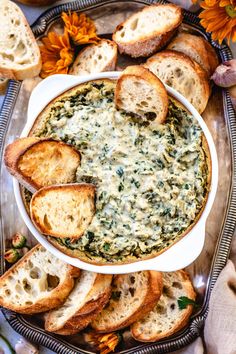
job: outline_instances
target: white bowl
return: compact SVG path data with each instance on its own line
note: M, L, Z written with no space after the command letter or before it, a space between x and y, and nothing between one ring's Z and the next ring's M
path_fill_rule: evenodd
M14 178L14 191L18 207L21 215L28 228L37 240L47 249L56 256L68 263L82 269L99 273L116 274L126 273L144 270L173 271L186 267L190 264L198 257L202 250L205 238L205 229L206 221L211 209L216 194L218 181L218 164L215 146L211 135L205 123L202 118L193 106L180 94L170 87L166 86L168 93L184 105L187 109L198 121L203 131L209 146L212 168L212 177L210 190L204 210L199 220L188 234L166 251L158 256L151 259L138 261L133 263L121 265L93 265L72 257L66 255L56 248L35 228L25 208L22 198L18 181ZM120 72L107 72L98 74L77 77L68 75L55 75L48 78L39 83L32 93L29 102L27 123L23 130L21 137L27 136L37 116L49 102L63 92L79 84L92 80L103 78L107 78L118 79Z

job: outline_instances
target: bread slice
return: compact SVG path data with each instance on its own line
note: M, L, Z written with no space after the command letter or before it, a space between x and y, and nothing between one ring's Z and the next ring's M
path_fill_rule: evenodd
M1 24L0 39L0 76L5 77L9 79L22 80L36 76L40 73L41 67L41 57L39 48L33 34L23 13L17 5L13 1L5 0L0 0L0 20Z
M61 238L73 238L75 239L81 237L89 225L95 212L95 185L82 183L80 184L54 185L55 186L44 187L37 191L32 197L30 204L30 216L37 229L42 233L48 235Z
M51 138L41 139L34 137L29 137L25 138L22 138L15 141L6 147L4 158L6 167L11 174L19 180L19 182L32 192L45 186L56 184L63 184L75 182L76 178L76 171L80 164L80 153L76 149L69 145L52 139Z
M9 80L5 78L1 78L0 76L0 95L6 94L5 93Z
M166 84L172 87L182 94L201 114L204 110L208 101L210 93L209 85L205 71L194 61L184 54L179 52L168 50L166 50L156 54L147 60L145 66L150 70Z
M161 273L153 271L144 271L135 273L118 275L114 276L112 287L112 293L110 301L106 307L101 312L94 321L92 321L91 326L98 332L104 333L118 330L128 326L142 317L154 307L161 295L162 289L162 277Z
M49 252L40 245L37 245L31 250L19 261L8 270L0 279L0 305L16 312L24 314L33 314L48 311L62 304L70 293L74 285L74 278L79 276L80 270L62 261Z
M116 107L137 116L140 119L155 124L164 122L168 111L168 98L166 89L160 80L147 69L142 66L134 65L136 66L130 66L126 68L118 79L115 91L115 99Z
M186 272L181 270L173 273L163 273L163 292L154 309L141 319L131 326L131 334L137 341L148 342L154 342L170 336L181 329L186 325L193 310L192 305L188 305L186 308L181 310L178 305L178 301L179 297L183 296L193 300L195 300L196 295L190 280Z
M216 68L220 64L216 53L213 47L202 37L187 33L182 32L178 34L171 42L168 46L167 49L178 51L183 53L187 55L193 60L199 64L206 72L209 78L213 74Z
M118 26L115 31L112 38L117 44L120 52L134 57L146 57L151 55L162 48L170 40L181 23L183 17L181 8L173 4L154 4L156 5L147 6L142 9L131 16Z
M86 47L81 51L80 51L73 64L68 74L77 75L86 75L94 73L98 73L106 71L112 71L115 69L117 60L117 46L115 42L106 39L102 39L99 43L93 44Z
M76 280L74 288L63 305L57 309L53 310L46 314L45 319L45 329L48 331L58 333L56 334L69 335L74 334L85 328L99 313L109 300L111 292L111 287L112 275L106 275L94 273L86 271L81 271L80 277Z

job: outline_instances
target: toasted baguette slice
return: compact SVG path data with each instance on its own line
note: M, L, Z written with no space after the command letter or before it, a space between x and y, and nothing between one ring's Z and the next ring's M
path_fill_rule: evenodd
M162 289L162 277L161 273L153 271L144 271L135 273L114 276L112 287L112 295L109 303L91 324L92 327L97 331L103 333L115 331L128 326L142 317L154 307L161 295Z
M27 78L31 78L38 75L41 69L41 57L39 48L32 32L24 15L18 6L13 1L1 0L0 3L0 20L1 24L0 39L0 76L10 79L23 80Z
M65 302L60 308L53 310L46 314L45 319L45 328L47 331L54 332L58 334L68 335L76 333L86 327L98 314L109 300L111 288L112 275L106 275L94 273L86 271L81 271L80 277L76 280L74 288Z
M33 195L30 204L30 213L32 221L40 232L47 235L64 238L80 238L89 225L95 212L95 186L91 184L81 184L56 185L42 188Z
M183 328L187 323L192 312L192 305L188 305L186 309L179 310L178 301L179 297L184 296L189 298L195 300L196 295L190 280L186 272L184 270L171 273L163 273L163 292L154 309L145 316L131 326L131 333L135 340L146 342L151 342L158 341L171 335Z
M0 76L0 95L5 94L5 93L9 80L5 78L1 78Z
M117 46L115 42L109 40L103 39L99 43L90 45L84 48L78 55L74 62L72 67L69 72L69 74L76 75L86 75L94 73L98 73L106 71L112 71L115 69L117 60Z
M220 64L216 53L213 47L202 37L187 33L179 33L178 36L173 39L167 48L171 50L175 50L176 51L181 52L187 55L193 60L199 64L206 72L209 78L212 75L216 68Z
M130 66L126 68L118 79L115 91L115 99L116 107L131 113L143 120L147 120L155 124L164 122L168 111L168 98L166 89L160 80L148 70L142 66L134 65L136 66Z
M76 149L69 145L52 139L41 139L34 137L29 137L16 140L6 148L4 158L6 167L11 174L19 180L19 182L32 192L45 186L56 184L63 184L75 182L76 172L80 164L80 154Z
M181 8L173 4L158 4L154 5L148 6L134 14L118 26L115 31L112 38L117 43L120 53L128 54L133 57L146 57L151 55L162 48L172 37L182 21L182 12Z
M30 251L18 262L9 269L0 279L0 305L14 311L24 314L33 314L48 311L62 304L70 293L74 285L74 277L79 276L80 270L60 260L50 253L40 245L37 245Z
M189 57L182 53L174 51L167 50L156 54L147 60L145 66L150 70L166 84L174 88L175 89L188 99L189 102L201 113L203 112L207 104L209 98L210 92L209 84L207 78L205 71L195 62L189 58Z

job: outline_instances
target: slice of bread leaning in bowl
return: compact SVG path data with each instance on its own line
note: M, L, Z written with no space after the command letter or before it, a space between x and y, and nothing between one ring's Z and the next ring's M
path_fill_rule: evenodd
M117 81L115 96L116 107L136 116L136 118L152 124L164 123L168 109L168 97L166 89L162 83L152 72L140 65L135 65L133 66L128 66Z
M19 261L0 277L0 305L13 311L24 314L33 314L48 311L59 306L64 302L74 286L74 278L79 276L80 270L64 262L57 258L40 245L37 245L32 249Z
M109 300L111 292L111 287L112 275L99 274L82 270L79 278L75 279L75 286L63 305L56 309L49 312L45 315L45 329L48 331L63 335L71 335L77 333L86 327L102 310Z
M81 162L76 174L76 183L96 184L96 210L90 223L73 238L73 233L66 237L69 228L65 231L63 219L59 218L57 213L51 215L59 225L58 233L53 236L47 236L47 240L63 253L89 263L101 265L125 264L155 257L168 249L188 233L198 221L204 209L208 196L211 178L211 163L209 150L205 137L197 119L183 106L169 95L167 113L163 121L163 114L166 110L165 105L166 99L161 96L163 84L152 89L157 101L162 103L162 114L155 105L154 109L158 119L151 121L140 119L140 115L136 114L136 99L126 110L117 108L115 98L117 80L101 79L80 84L66 91L48 104L35 121L29 135L40 138L53 138L72 145L81 153ZM134 91L143 81L135 78L135 85L130 81ZM122 97L127 93L119 91ZM136 94L141 98L140 91ZM55 116L58 123L55 126Z
M30 216L37 229L44 234L61 238L70 238L75 239L81 237L91 221L95 212L95 185L82 183L80 184L75 184L55 185L42 188L35 193L34 193L30 202Z
M34 137L25 137L17 140L7 146L5 150L4 161L9 172L23 185L32 192L46 186L63 183L62 184L75 182L77 168L79 167L81 158L79 151L73 147L60 141L57 141L50 138L46 139L41 139Z

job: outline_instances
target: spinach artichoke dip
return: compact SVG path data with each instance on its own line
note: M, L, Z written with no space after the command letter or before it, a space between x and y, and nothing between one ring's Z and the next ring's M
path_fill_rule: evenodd
M77 182L93 183L97 186L96 197L96 212L90 225L82 237L76 240L48 237L53 244L67 254L94 263L125 263L155 256L176 242L192 227L199 217L206 201L209 188L210 172L207 145L201 129L196 119L170 97L168 113L165 124L156 124L142 123L126 112L117 110L114 101L115 80L96 80L76 87L60 96L50 104L35 124L31 134L40 137L51 137L75 146L82 153L81 165L77 171Z

